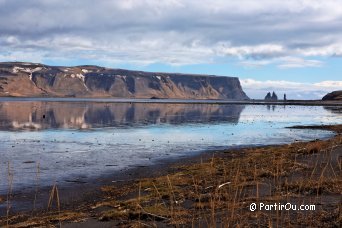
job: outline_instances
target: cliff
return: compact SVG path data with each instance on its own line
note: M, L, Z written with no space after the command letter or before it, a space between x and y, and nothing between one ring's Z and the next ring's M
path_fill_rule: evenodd
M342 100L342 90L338 91L336 91L329 93L322 98L322 100Z
M249 99L243 91L238 78L233 77L201 75L166 73L155 73L117 69L111 69L102 67L94 66L61 67L30 63L0 63L0 96L37 97L103 97L126 98L167 98L190 99L229 99L240 100Z

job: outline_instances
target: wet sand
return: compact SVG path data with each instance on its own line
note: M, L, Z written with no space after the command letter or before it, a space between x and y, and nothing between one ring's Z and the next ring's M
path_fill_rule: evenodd
M179 166L195 164L203 160L207 160L211 158L213 154L227 153L226 150L216 151L205 151L196 153L192 155L183 155L185 156L159 160L159 161L153 165L132 167L111 173L106 173L97 178L89 178L84 181L72 178L57 185L59 192L60 202L63 208L68 209L76 208L81 204L90 203L102 198L101 186L112 185L120 186L134 183L138 180L144 178L153 178L177 171ZM35 191L22 189L11 194L10 202L11 206L10 213L15 214L25 212L46 211L53 185L48 187L38 187L38 191ZM0 217L6 215L6 206L7 195L1 195L0 198L4 200L0 202ZM241 150L244 148L249 148L249 146L244 146L229 150L233 157L238 155L236 154L243 154Z
M137 221L133 216L126 219L114 216L104 220L103 213L112 208L116 210L111 203L115 198L115 201L124 202L138 196L137 181L150 181L165 177L171 176L184 171L184 167L195 167L201 164L209 164L213 158L220 160L229 161L252 156L251 159L253 160L253 152L250 156L249 150L263 151L274 150L286 150L286 148L292 148L292 146L285 145L283 146L274 146L254 148L240 148L223 151L212 151L204 153L191 157L173 160L166 160L155 165L146 167L139 167L121 171L117 173L105 176L87 183L81 183L77 186L72 187L64 186L59 186L59 191L62 214L66 213L63 222L63 226L70 227L90 227L99 225L103 227L117 225L131 225L142 220ZM341 140L340 136L337 136L331 140L308 142L310 143L298 143L294 146L298 151L295 156L297 162L303 165L309 166L318 161L332 161L330 165L335 168L329 171L328 175L340 175L342 171L335 167L341 167L342 155L342 150L341 141L335 140ZM24 222L27 226L27 220L39 224L39 218L44 218L44 224L52 224L56 223L56 217L62 218L55 206L52 214L48 213L51 218L46 217L47 215L46 209L49 196L49 188L40 190L39 199L36 204L39 209L31 216L32 201L36 193L27 193L20 195L15 195L16 199L21 198L22 205L17 208L11 208L11 214L14 216L10 223ZM314 198L315 194L320 194L321 198L320 204L334 209L341 201L341 195L339 194L324 192L319 193L317 189L311 188L318 193L302 195L303 202L310 202L312 197ZM146 215L142 221L152 225L154 224L166 226L170 221L156 221L156 218L152 219ZM322 129L333 130L341 134L342 126L325 127L321 126L307 127L313 129ZM312 171L308 170L303 173L295 173L290 177L297 181ZM335 217L321 224L336 224L341 218ZM318 151L332 145L333 143L333 150L328 154ZM319 173L325 170L324 165L313 171ZM313 149L305 153L300 151L312 147ZM342 188L341 183L337 182L334 187ZM4 215L1 220L4 225L6 220ZM77 214L66 214L72 210ZM330 187L323 184L322 189ZM18 213L23 215L20 217L15 217ZM105 206L96 207L97 203ZM106 185L110 190L105 191ZM76 221L77 223L70 223L70 221ZM316 145L320 145L317 150ZM217 176L218 179L223 176ZM205 221L199 221L200 224ZM253 218L248 218L254 221ZM120 192L128 194L121 194Z

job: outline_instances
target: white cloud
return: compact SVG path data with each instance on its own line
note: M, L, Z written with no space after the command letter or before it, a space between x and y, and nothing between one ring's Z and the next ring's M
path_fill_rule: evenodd
M318 47L311 47L304 49L300 49L298 52L303 54L305 56L342 56L342 42L340 43L336 43L329 45Z
M40 63L43 61L43 57L41 57L45 54L41 53L28 53L24 51L15 51L17 52L4 53L0 54L0 62L4 62L23 61L27 61L36 63Z
M251 68L259 67L267 65L274 63L274 61L270 60L242 60L244 61L240 61L240 65L247 67L253 67Z
M326 88L335 90L342 89L342 81L323 81L321 82L312 84L316 87L322 88Z
M280 68L299 67L317 67L323 64L313 58L319 56L342 56L342 4L341 0L289 0L285 1L265 0L242 0L238 1L212 0L197 1L193 0L132 0L98 1L95 6L92 0L53 0L49 1L39 0L0 0L0 55L5 59L4 53L16 53L24 50L29 55L35 56L40 55L40 59L53 58L66 58L73 59L89 57L104 61L147 64L159 62L176 65L186 64L207 63L218 57L226 56L235 57L245 66L262 66L276 63Z
M267 65L274 64L279 68L287 69L288 68L294 68L315 67L320 67L324 65L324 62L318 60L308 59L296 57L278 57L276 58L269 59L255 60L246 60L240 61L240 65L247 67L259 67Z
M281 63L277 66L280 68L294 68L311 67L320 67L324 64L323 63L322 61L314 60L309 60L301 58L295 57L285 57L287 58L282 58L282 63Z
M240 58L246 57L263 58L272 57L276 56L283 55L285 50L283 46L275 44L267 44L248 46L238 46L234 47L230 46L226 47L227 46L224 43L218 51L219 54L223 55L227 55L236 56Z

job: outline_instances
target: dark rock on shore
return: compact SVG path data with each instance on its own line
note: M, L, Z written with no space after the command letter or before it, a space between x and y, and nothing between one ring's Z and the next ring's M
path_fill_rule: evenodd
M338 90L340 91L336 91L329 93L322 98L322 100L342 100L342 90Z
M220 99L243 100L249 99L242 89L238 78L234 77L207 75L181 74L171 73L157 73L104 68L105 67L91 66L61 67L30 63L11 62L9 63L0 63L0 96L33 97L102 97L125 98L160 98L195 99Z

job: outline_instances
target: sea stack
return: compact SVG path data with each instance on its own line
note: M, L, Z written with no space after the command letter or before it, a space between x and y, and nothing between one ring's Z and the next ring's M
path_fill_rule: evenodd
M273 90L272 96L270 92L268 92L264 99L264 100L269 101L277 101L278 99L278 97L274 91Z

